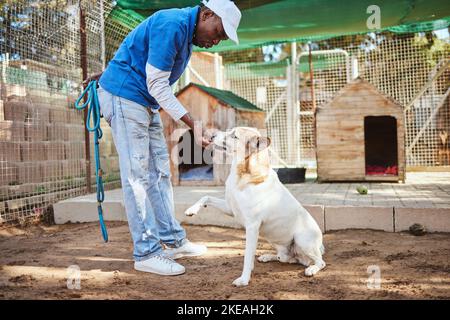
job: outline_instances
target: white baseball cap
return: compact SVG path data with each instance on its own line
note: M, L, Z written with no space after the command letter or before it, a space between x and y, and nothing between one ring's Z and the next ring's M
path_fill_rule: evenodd
M236 5L232 1L228 0L203 0L203 4L214 12L218 16L221 18L224 29L229 39L233 40L237 45L239 42L237 34L237 30L242 16L240 11Z

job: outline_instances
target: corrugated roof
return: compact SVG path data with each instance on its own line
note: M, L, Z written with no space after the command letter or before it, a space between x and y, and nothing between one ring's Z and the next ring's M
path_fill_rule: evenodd
M238 96L230 91L222 90L193 83L191 83L185 87L177 93L177 96L190 87L194 86L214 97L219 100L223 103L232 107L238 110L244 111L261 112L265 112L250 102L239 96Z

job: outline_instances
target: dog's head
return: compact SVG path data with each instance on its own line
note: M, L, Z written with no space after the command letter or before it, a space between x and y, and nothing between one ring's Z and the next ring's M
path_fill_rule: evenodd
M270 138L262 136L260 132L256 128L246 127L236 127L225 132L221 131L217 131L212 138L213 145L216 150L220 150L232 155L233 158L236 163L236 167L237 173L240 179L239 183L243 186L248 183L258 184L266 180L270 169L270 163L268 149L271 142Z
M255 128L249 127L236 127L226 131L216 131L212 137L212 141L215 149L221 150L231 154L238 159L243 159L264 150L269 146L271 141L269 137L263 137L259 131Z

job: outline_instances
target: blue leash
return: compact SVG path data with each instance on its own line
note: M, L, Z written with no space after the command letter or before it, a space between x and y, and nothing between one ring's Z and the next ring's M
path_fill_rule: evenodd
M100 106L97 93L97 81L91 81L76 101L75 103L75 107L78 111L84 109L89 105L86 122L86 127L89 132L94 132L95 150L96 181L97 187L97 206L100 226L103 238L105 242L108 242L108 235L103 216L102 203L104 200L104 191L102 177L102 170L100 165L99 146L99 139L101 139L103 134L100 125L100 120L101 116L100 111ZM81 100L87 95L86 102L80 105ZM93 126L90 125L92 117Z

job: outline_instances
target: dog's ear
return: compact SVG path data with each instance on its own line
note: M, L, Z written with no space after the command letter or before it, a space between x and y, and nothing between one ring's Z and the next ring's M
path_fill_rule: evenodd
M247 155L261 151L265 149L270 146L271 140L269 137L263 137L255 136L251 138L250 138L248 142L247 143Z

